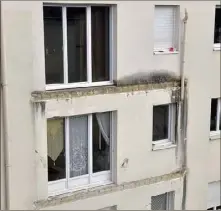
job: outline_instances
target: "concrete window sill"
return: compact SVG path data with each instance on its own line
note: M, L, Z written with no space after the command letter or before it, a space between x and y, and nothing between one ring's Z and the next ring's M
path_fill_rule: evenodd
M210 133L210 139L209 137L210 141L217 140L221 139L221 132L216 132L218 133Z
M174 148L176 147L176 144L172 143L168 143L164 144L153 144L152 146L152 150L155 151L167 149Z
M217 43L219 44L214 44L213 47L213 51L221 51L221 44Z
M221 48L213 48L213 51L221 51Z
M62 99L67 100L65 99L70 99L78 97L89 96L105 94L109 94L126 93L131 92L142 91L146 92L148 90L159 89L168 88L172 88L176 87L176 88L180 86L180 80L178 79L176 80L172 80L171 82L153 83L140 84L132 85L109 86L94 87L80 88L76 88L60 90L46 91L38 91L32 92L31 101L34 102L45 102L49 100L57 99L61 100Z
M173 54L177 54L180 52L176 51L171 51L173 52L169 51L154 51L154 55L163 55L167 54L168 55Z
M93 197L120 191L127 190L144 186L145 185L149 185L161 182L162 181L168 181L173 179L182 178L184 174L184 171L180 170L178 170L164 175L153 177L148 178L140 180L127 182L117 185L118 184L113 184L109 185L96 187L77 191L59 195L53 197L49 197L46 199L39 200L34 202L34 209L37 210L42 209L40 210L45 210L44 208L48 207L52 207L58 205L65 204L63 203L68 203Z

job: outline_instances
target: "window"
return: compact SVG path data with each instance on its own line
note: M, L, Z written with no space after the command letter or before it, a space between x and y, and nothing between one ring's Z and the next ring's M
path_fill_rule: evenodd
M48 119L47 124L48 159L48 170L49 192L52 193L89 185L97 184L98 185L110 183L112 179L111 173L112 131L112 112L107 112L103 113L99 113L77 116L62 118Z
M44 6L44 31L45 53L46 89L53 89L92 86L111 84L112 80L112 57L111 53L112 41L112 7L104 6L77 6L73 7L59 6Z
M211 100L211 114L210 125L210 129L211 133L216 133L220 131L221 129L221 98L215 98Z
M220 47L221 43L221 20L220 22L221 18L221 9L220 5L218 6L216 6L215 17L215 22L214 37L214 49L220 49L221 45Z
M151 210L174 210L174 192L168 192L160 195L154 196L151 197Z
M153 144L162 144L162 145L175 142L176 128L176 104L168 104L164 105L158 105L153 107L153 135L152 140L153 138Z
M218 206L209 208L206 210L221 210L221 205Z
M100 209L98 210L117 210L117 206L116 205L114 206L107 207Z
M155 6L155 12L154 33L154 52L173 52L178 50L178 25L179 27L178 20L178 6Z

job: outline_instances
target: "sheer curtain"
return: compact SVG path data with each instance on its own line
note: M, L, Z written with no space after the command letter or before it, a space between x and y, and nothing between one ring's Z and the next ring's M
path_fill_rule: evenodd
M58 157L64 148L64 132L63 127L64 129L64 124L63 119L51 119L47 121L47 144L48 156L55 162Z
M70 177L74 177L84 175L88 173L88 120L87 116L75 116L77 117L72 117L69 119L69 123L70 149Z
M108 146L110 145L110 113L108 112L104 112L106 113L97 113L96 116L99 127L100 130L104 139Z

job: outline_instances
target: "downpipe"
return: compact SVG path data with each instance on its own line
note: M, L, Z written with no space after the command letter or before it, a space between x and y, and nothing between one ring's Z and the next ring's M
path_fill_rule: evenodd
M185 60L185 52L186 32L186 26L188 18L188 14L186 8L185 10L185 15L183 19L181 24L182 28L181 40L180 53L180 76L181 80L180 95L180 99L178 105L178 133L178 140L179 154L178 152L179 158L179 164L181 168L184 172L183 179L183 193L182 206L182 210L185 210L186 198L186 169L186 133L187 113L187 89L185 86L185 74L184 70Z
M2 110L1 113L1 123L3 143L4 156L5 174L5 186L4 184L5 190L5 210L10 210L10 188L9 190L10 184L10 173L11 169L10 152L11 147L9 146L10 142L8 128L8 120L7 116L8 112L8 107L7 102L8 102L7 98L8 94L8 86L5 74L5 63L4 42L4 33L2 33L2 31L4 23L4 18L2 4L1 7L1 16L0 20L1 22L0 27L1 25L1 32L0 30L1 36L1 66L0 70L1 90L1 97L0 95L1 101Z

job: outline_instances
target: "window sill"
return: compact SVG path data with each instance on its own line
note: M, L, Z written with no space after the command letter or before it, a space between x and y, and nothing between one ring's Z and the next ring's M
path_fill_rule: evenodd
M164 50L166 51L154 51L154 55L159 55L172 54L177 54L180 52L176 51L170 51Z
M48 197L49 199L54 197L59 196L57 197L67 195L74 194L80 191L89 191L95 188L103 188L107 186L111 186L115 184L114 183L110 181L105 181L107 182L101 182L93 184L86 185L73 188L67 189L62 190L53 192L49 192Z
M166 149L175 148L176 146L177 145L171 142L167 142L169 143L159 144L153 144L152 147L152 151L162 150Z
M96 82L92 83L84 82L79 83L63 84L54 84L46 85L46 91L61 90L65 89L82 88L96 87L103 86L108 86L113 85L113 82L111 81L104 81L100 82Z
M112 193L118 193L119 191L130 190L141 187L144 185L149 184L154 184L159 182L160 181L166 181L172 178L182 178L183 176L183 171L179 170L178 170L171 172L162 176L151 177L140 180L132 181L128 182L124 182L120 184L114 184L92 188L67 193L59 195L60 196L51 197L47 197L47 198L36 201L35 201L33 205L35 210L45 210L45 208L54 207L57 205L60 205L66 203L72 203L76 201L81 200L87 199L93 197L101 196L107 194L105 195Z
M221 44L217 43L219 44L214 44L213 47L213 51L221 51Z
M221 51L221 48L217 48L215 47L214 46L213 51Z
M210 141L217 140L221 139L221 132L211 132L210 135L210 139L209 137Z
M52 100L68 100L73 98L89 96L112 94L127 93L137 91L144 91L156 89L169 88L177 88L180 82L178 79L174 79L170 81L172 82L163 82L149 83L147 82L142 85L134 84L117 85L103 86L92 87L82 88L73 88L60 90L42 91L36 91L32 92L31 96L31 100L33 103L42 102L46 102Z

